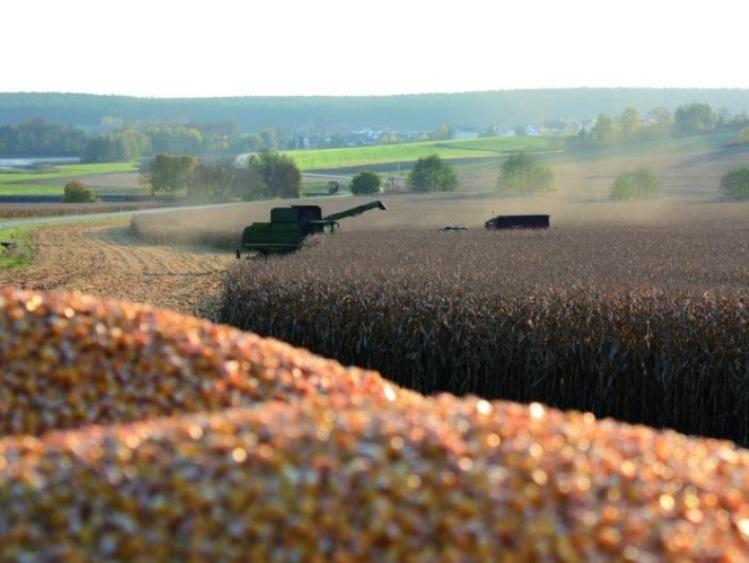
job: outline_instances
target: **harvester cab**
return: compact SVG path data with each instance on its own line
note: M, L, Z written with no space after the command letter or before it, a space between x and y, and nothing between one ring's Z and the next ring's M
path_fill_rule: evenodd
M237 250L237 257L241 256L241 251L256 252L263 254L281 254L295 251L301 247L306 237L315 234L327 234L335 232L340 227L338 220L357 215L372 209L387 209L381 201L374 201L347 210L331 214L323 217L321 208L316 205L297 205L273 208L270 214L270 222L256 222L245 228L242 235L241 250Z

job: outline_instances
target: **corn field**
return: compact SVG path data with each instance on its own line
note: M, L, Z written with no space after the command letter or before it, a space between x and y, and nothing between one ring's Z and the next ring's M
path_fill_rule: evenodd
M303 250L290 256L240 260L228 273L222 299L221 322L300 346L341 362L377 370L397 384L428 394L444 391L525 402L536 401L564 409L583 410L629 422L749 443L749 285L749 228L744 225L707 226L673 225L665 227L567 227L540 231L441 233L421 230L390 232L350 232L312 238Z

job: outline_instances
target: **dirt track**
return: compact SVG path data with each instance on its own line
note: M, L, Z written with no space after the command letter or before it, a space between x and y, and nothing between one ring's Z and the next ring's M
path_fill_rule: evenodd
M37 230L32 234L38 251L31 266L0 272L0 286L10 286L27 289L52 290L79 290L84 293L121 300L147 303L153 306L213 319L213 304L221 288L224 270L236 259L235 255L201 247L173 247L144 244L129 233L129 221L71 225Z

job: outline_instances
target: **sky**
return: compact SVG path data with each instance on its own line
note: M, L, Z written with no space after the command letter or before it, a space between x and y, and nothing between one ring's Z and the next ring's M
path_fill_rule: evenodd
M366 96L548 88L613 87L692 88L749 88L749 75L745 67L745 9L741 0L714 0L702 3L667 0L460 0L262 0L175 0L6 0L0 12L0 92L64 92L166 98L257 96Z

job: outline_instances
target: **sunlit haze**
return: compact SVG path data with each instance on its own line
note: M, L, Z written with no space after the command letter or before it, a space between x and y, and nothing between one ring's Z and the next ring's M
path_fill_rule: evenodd
M629 2L602 2L598 0L542 0L510 3L475 0L436 3L419 0L364 2L345 0L279 0L253 3L228 0L177 3L136 0L116 3L91 0L39 0L4 4L0 51L4 54L0 74L0 92L68 92L159 97L385 95L539 88L616 87L749 88L749 75L743 68L745 21L742 4L733 0L715 0L709 3L633 0Z

